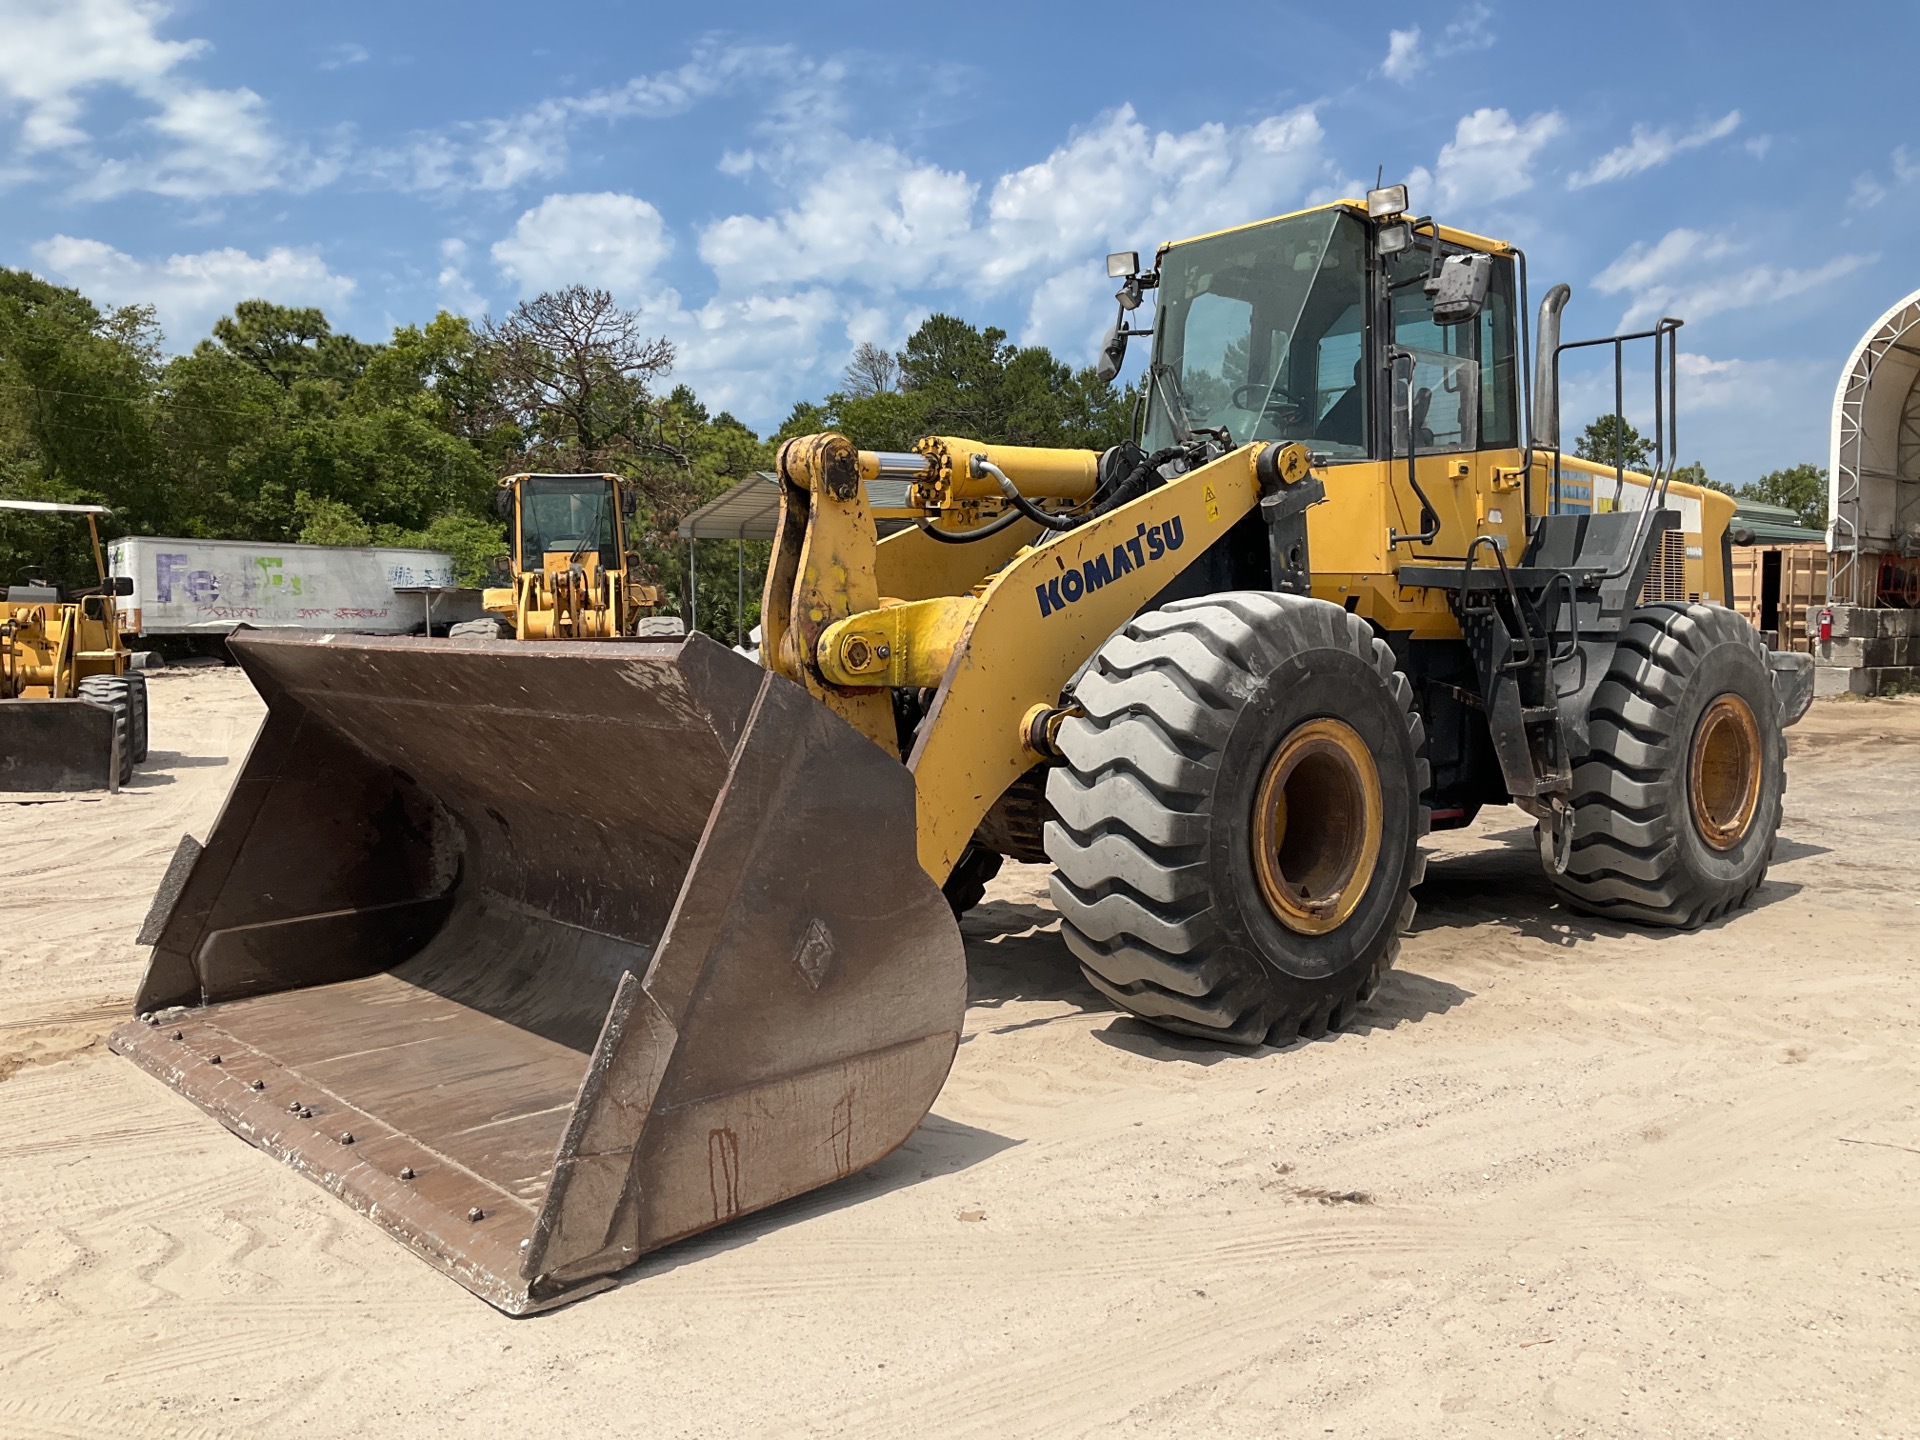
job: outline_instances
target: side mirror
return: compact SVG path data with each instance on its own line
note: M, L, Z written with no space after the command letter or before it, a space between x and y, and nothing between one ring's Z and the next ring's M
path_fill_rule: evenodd
M134 581L132 576L115 576L109 578L108 584L110 593L117 597L131 597L134 593Z
M1434 322L1441 325L1455 325L1468 322L1476 318L1485 305L1492 275L1492 256L1475 253L1447 256L1435 274L1425 282L1424 289L1432 301Z
M627 519L631 519L637 514L639 497L637 489L630 485L622 485L620 489L620 506L622 513Z
M1124 361L1128 339L1122 321L1117 320L1108 332L1102 343L1099 357L1095 366L1096 376L1102 384L1111 384L1118 374Z
M510 518L513 512L513 491L505 486L496 489L493 502L496 513L504 518Z

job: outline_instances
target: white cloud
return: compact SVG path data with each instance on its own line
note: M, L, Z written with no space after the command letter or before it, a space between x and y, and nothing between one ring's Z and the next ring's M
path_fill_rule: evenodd
M437 278L441 305L454 313L472 316L484 313L487 304L474 287L467 273L468 246L462 239L448 238L442 242L440 249L443 263Z
M858 281L867 286L885 288L923 284L952 271L968 241L977 187L963 174L914 160L892 146L876 141L846 141L836 158L806 180L793 204L770 216L731 215L709 226L700 237L699 253L715 272L723 291L772 288L808 281Z
M1848 202L1850 207L1857 210L1872 209L1885 201L1897 186L1905 186L1920 177L1920 162L1911 159L1905 146L1899 146L1892 152L1890 158L1891 181L1884 181L1872 173L1863 173L1854 179Z
M18 150L86 177L76 193L87 199L140 190L190 199L323 182L334 166L286 145L273 133L262 98L249 89L214 89L194 83L180 68L206 51L204 40L164 40L157 29L171 11L153 0L0 0L0 28L7 36L0 48L0 107L19 117ZM126 132L136 137L129 153L103 155L83 122L91 94L109 88L122 90L145 104L148 111Z
M231 247L149 261L135 258L100 241L61 234L32 247L35 258L53 277L73 284L94 299L113 306L149 302L156 307L163 329L175 337L197 336L241 299L260 298L286 304L337 305L356 289L353 279L333 273L316 253L279 246L258 257Z
M205 41L165 41L154 32L165 8L138 0L6 0L0 7L0 23L8 37L0 52L0 89L11 110L24 112L20 141L27 150L40 150L80 144L88 138L80 126L85 91L111 84L150 97L167 88L173 69L205 50Z
M1487 27L1493 13L1491 7L1484 3L1474 3L1463 8L1449 24L1435 47L1435 54L1441 58L1490 48L1496 39Z
M1848 203L1851 208L1862 210L1874 208L1884 201L1889 193L1887 186L1870 174L1863 173L1855 178L1849 196Z
M1668 281L1678 272L1700 262L1719 259L1730 252L1731 246L1725 239L1682 227L1674 229L1650 246L1641 241L1634 244L1595 278L1594 285L1606 294L1645 290Z
M1389 78L1406 85L1426 68L1431 59L1443 59L1488 48L1496 39L1487 27L1493 12L1485 3L1474 3L1463 8L1430 46L1424 44L1421 26L1390 31L1388 51L1381 70Z
M1666 314L1694 322L1722 312L1793 297L1816 288L1870 263L1875 257L1842 253L1817 266L1803 269L1762 264L1737 269L1721 263L1735 252L1730 241L1681 227L1670 232L1651 246L1637 242L1595 277L1593 284L1600 292L1631 297L1619 325L1630 330Z
M438 131L416 134L400 147L376 150L362 158L367 173L403 189L428 191L505 190L563 173L569 163L573 133L585 123L672 117L749 81L795 65L804 74L806 66L784 47L703 46L685 65L576 96L544 99L512 114L457 124Z
M632 194L600 193L550 195L520 216L512 232L491 247L492 259L525 295L578 283L609 289L633 301L673 246L657 208Z
M329 46L319 64L319 68L324 71L338 70L367 62L371 57L367 47L357 43L347 42Z
M1629 143L1609 151L1589 167L1570 176L1567 183L1569 189L1577 189L1633 176L1665 164L1678 154L1703 147L1732 133L1741 123L1740 111L1734 110L1717 120L1703 124L1690 131L1678 134L1669 128L1651 130L1639 125L1634 126Z
M728 216L705 229L699 253L715 271L722 296L828 283L883 296L929 287L986 296L1025 290L1031 297L1022 340L1059 346L1070 356L1090 354L1110 302L1099 260L1109 249L1138 248L1298 204L1315 179L1326 177L1322 129L1310 108L1239 126L1207 124L1185 132L1154 132L1126 105L1071 135L1042 160L985 182L917 159L886 142L853 139L840 131L829 85L815 102L799 104L769 132L770 145L730 165L764 174L788 194L790 203L769 214Z
M1409 29L1390 31L1388 52L1382 68L1387 77L1404 84L1410 82L1425 65L1426 58L1421 49L1421 28L1416 25Z
M1524 192L1533 186L1532 163L1539 152L1565 131L1565 120L1558 111L1539 112L1517 123L1506 109L1482 108L1460 118L1453 139L1441 148L1433 173L1419 167L1409 177L1409 185L1417 197L1432 192L1434 204L1443 212L1499 201ZM1425 199L1415 202L1425 208Z

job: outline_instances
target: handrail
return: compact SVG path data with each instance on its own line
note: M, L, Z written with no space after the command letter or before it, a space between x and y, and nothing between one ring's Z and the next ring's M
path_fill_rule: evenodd
M1677 462L1677 332L1685 322L1665 316L1650 330L1557 344L1552 353L1552 380L1554 412L1558 416L1561 355L1566 351L1603 346L1613 348L1615 391L1615 458L1616 488L1614 502L1617 511L1624 494L1625 461L1624 444L1624 353L1626 344L1643 339L1654 342L1654 466L1646 504L1636 524L1633 539L1620 566L1604 573L1602 583L1626 576L1646 539L1656 513L1664 509ZM1553 504L1558 505L1561 492L1563 451L1556 434L1553 450Z
M1475 553L1480 546L1485 545L1492 549L1502 581L1511 602L1527 648L1525 658L1507 661L1502 667L1503 673L1522 669L1533 663L1538 647L1515 587L1498 536L1483 535L1475 538L1467 547L1461 579L1462 608L1465 609L1465 597L1471 592L1469 588Z

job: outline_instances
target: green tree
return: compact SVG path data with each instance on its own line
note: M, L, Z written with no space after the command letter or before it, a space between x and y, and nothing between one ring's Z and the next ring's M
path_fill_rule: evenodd
M1674 482L1717 491L1728 494L1736 493L1731 485L1710 478L1702 462L1695 461L1674 467L1672 478Z
M117 512L101 525L105 536L148 527L160 514L164 497L154 432L153 379L158 363L158 335L150 308L138 306L103 312L74 289L55 286L24 271L0 269L0 492L13 497L110 505ZM86 529L71 518L10 513L0 514L0 574L15 580L23 567L68 584L92 584L96 575Z
M1104 449L1128 437L1135 391L1116 391L1099 381L1090 367L1075 371L1041 346L1017 347L995 326L982 329L951 315L935 314L922 323L896 357L891 372L863 346L849 370L850 387L819 402L800 402L774 438L836 429L867 449L903 450L926 434L949 434L1002 444ZM891 389L877 383L880 376L896 376Z
M1828 470L1812 463L1804 463L1769 472L1740 490L1741 497L1794 510L1801 524L1813 529L1824 530L1828 522Z
M1641 435L1631 422L1612 413L1597 418L1588 425L1576 441L1574 454L1578 457L1609 466L1624 462L1625 468L1645 472L1652 461L1655 450L1654 440Z

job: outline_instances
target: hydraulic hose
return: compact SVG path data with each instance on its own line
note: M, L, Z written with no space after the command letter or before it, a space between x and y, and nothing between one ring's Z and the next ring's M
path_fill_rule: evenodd
M1076 528L1080 521L1077 517L1051 514L1025 497L1002 469L982 455L975 454L971 459L971 468L974 478L991 477L996 481L1003 496L1014 508L1016 512L1052 531L1064 531Z
M964 531L943 530L933 524L931 520L923 518L916 523L919 531L931 539L944 544L967 544L983 539L1003 531L1022 517L1020 510L1009 510L988 524Z
M1185 446L1167 446L1143 457L1139 463L1115 488L1110 498L1104 502L1097 513L1105 513L1145 494L1149 487L1149 479L1156 474L1160 466L1186 453Z

